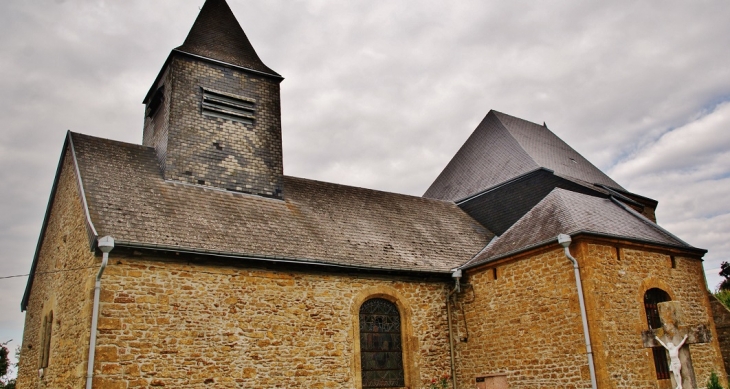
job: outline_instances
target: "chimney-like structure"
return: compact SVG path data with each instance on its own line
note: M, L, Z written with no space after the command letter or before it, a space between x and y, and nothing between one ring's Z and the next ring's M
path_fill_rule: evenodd
M283 199L282 177L283 173L280 98L280 82L284 79L264 64L259 58L225 0L206 0L183 45L172 51L144 100L145 110L143 144L155 148L164 179Z

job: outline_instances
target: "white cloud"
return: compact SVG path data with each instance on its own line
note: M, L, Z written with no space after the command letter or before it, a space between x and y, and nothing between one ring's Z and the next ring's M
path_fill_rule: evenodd
M628 159L618 164L612 169L612 173L615 178L621 180L629 180L650 175L673 179L674 183L680 180L690 180L694 181L710 179L730 173L730 103L726 102L716 107L713 111L690 122L678 128L669 130L653 143L645 146L636 152Z

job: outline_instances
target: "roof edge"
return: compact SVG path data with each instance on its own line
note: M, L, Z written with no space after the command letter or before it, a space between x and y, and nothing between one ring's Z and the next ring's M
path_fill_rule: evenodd
M77 180L76 182L78 187L79 195L81 199L86 221L87 233L89 239L90 249L93 250L98 234L91 218L83 184L83 181L81 175L73 141L72 133L69 131L68 137L71 154L73 160L74 170L76 174Z
M621 200L621 201L629 203L643 208L649 206L648 204L643 204L626 196L629 194L624 191L618 191L617 189L601 184L594 184L594 185L603 189L609 192L609 197L615 197ZM638 196L641 197L643 196Z
M709 251L702 249L689 246L672 245L649 240L609 234L602 233L585 230L578 230L567 234L573 237L584 236L608 239L618 239L636 243L647 244L660 247L664 247L683 251L694 254L703 255ZM556 237L529 245L522 248L516 249L500 255L493 257L481 262L470 264L468 262L457 269L468 270L503 259L545 246L553 243L557 244L557 235Z
M613 191L625 197L628 196L634 196L641 199L646 201L648 204L640 204L643 206L649 205L655 208L658 206L658 200L657 200L644 196L625 190L601 184L595 184L602 187L607 190ZM632 199L631 199L633 201L637 201Z
M42 247L51 213L55 200L61 173L64 165L67 152L71 152L74 166L74 172L77 178L77 184L80 190L80 195L86 218L87 226L87 232L92 231L94 235L93 239L90 233L90 244L92 251L94 247L93 243L96 237L96 231L91 221L84 193L77 161L73 147L73 143L71 135L71 131L67 131L58 164L42 225L41 230L34 254L29 276L21 303L21 312L26 311L30 296L41 248Z
M165 70L169 65L173 57L176 53L198 59L225 66L234 68L255 74L268 77L279 80L280 83L285 78L277 73L267 73L222 61L186 52L177 48L173 48L166 59L144 98L142 102L144 105L149 100L156 89L155 86L157 85Z
M632 215L644 223L653 228L658 230L663 233L689 247L694 247L683 240L654 222L653 222L631 208L627 206L617 199L611 195L610 200ZM704 251L707 252L707 250Z
M213 250L197 249L188 247L150 244L120 240L115 240L115 247L135 249L155 250L169 252L188 254L194 254L222 258L242 259L263 262L271 262L276 263L320 266L324 268L333 268L355 270L382 271L392 273L442 275L452 274L450 270L438 271L421 271L417 270L387 267L347 265L339 264L317 260L302 258L298 258L237 253Z
M529 177L530 176L542 171L545 171L549 173L555 174L553 170L543 167L539 167L536 169L532 170L513 178L478 192L470 195L464 198L454 201L455 204L459 205L466 202L470 201L483 195L487 193L500 188Z

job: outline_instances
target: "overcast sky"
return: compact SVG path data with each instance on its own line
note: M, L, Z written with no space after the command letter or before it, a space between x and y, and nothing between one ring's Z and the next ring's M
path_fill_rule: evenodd
M453 2L413 0L354 0L342 1L228 0L263 62L286 78L281 85L285 174L420 196L491 108L538 123L546 122L550 129L627 189L659 201L657 216L660 224L691 244L709 250L704 262L710 288L717 286L719 262L730 259L730 9L725 1L598 2L536 1L487 1ZM1 0L0 5L0 202L0 277L28 273L66 130L141 144L144 107L141 102L171 49L182 43L204 0L135 0L113 1L73 0ZM27 278L0 279L0 342L13 338L13 349L21 340L24 315L18 309Z

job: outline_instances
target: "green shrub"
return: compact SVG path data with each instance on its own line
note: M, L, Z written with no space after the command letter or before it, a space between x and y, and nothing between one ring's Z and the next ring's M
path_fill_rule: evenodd
M719 378L715 372L713 371L710 375L710 376L706 385L706 389L723 389L723 386L719 383Z
M713 295L721 302L729 309L730 309L730 290L719 290L718 292Z

